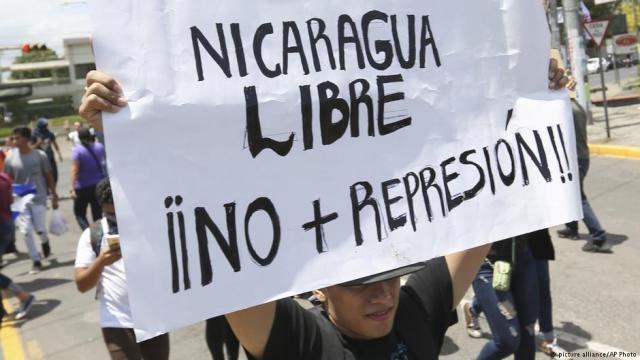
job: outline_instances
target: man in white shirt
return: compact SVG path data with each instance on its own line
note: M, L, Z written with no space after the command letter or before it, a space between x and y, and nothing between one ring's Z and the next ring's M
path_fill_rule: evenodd
M74 147L78 145L80 145L79 132L81 128L81 123L79 122L75 122L74 125L74 130L68 133L68 140L71 142Z
M109 179L105 177L96 187L97 196L103 211L103 217L83 232L78 243L75 264L75 280L78 290L83 293L97 286L97 292L100 303L100 322L105 343L112 359L169 359L169 336L165 333L137 344L134 332L134 327L129 306L127 285L124 264L122 259L118 237L110 236L108 243L107 236L118 234L115 212Z

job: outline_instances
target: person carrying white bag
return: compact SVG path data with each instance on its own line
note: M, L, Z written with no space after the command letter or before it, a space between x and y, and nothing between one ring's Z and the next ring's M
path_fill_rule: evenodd
M34 241L34 231L38 234L41 240L43 257L46 258L52 253L47 232L46 216L47 210L46 206L47 194L51 194L51 205L54 210L58 208L58 198L51 168L46 155L40 150L32 148L30 144L31 135L31 129L22 126L13 129L11 137L15 140L16 150L11 152L4 165L4 172L10 176L15 184L27 184L35 186L36 191L32 200L27 203L16 222L19 232L23 234L33 265L31 274L38 273L42 268L41 258Z
M61 236L65 234L68 230L68 224L62 213L59 209L56 209L52 212L49 224L49 232L54 235Z

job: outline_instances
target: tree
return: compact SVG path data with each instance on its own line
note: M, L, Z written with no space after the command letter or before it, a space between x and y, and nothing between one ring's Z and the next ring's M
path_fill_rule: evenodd
M637 18L640 18L640 12L638 12L638 8L635 9L636 13L634 15L634 5L635 5L633 1L624 1L620 3L620 12L626 15L628 27L628 33L636 33L637 26L635 22Z
M595 0L583 0L584 3L590 11L592 19L604 19L609 17L620 13L620 8L621 2L619 1L597 5L595 5Z
M32 70L18 71L12 71L9 78L18 80L25 79L48 78L69 78L69 72L68 68L61 68L59 69ZM41 62L61 59L54 50L46 48L42 50L32 50L28 52L24 52L14 60L14 64L21 64Z

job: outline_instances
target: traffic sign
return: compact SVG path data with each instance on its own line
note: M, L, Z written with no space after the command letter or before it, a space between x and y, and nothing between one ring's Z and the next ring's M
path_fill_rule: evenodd
M614 54L631 54L636 52L637 39L635 34L624 34L618 35L613 37L614 49Z
M602 45L609 26L610 20L606 20L598 20L584 23L584 27L587 32L594 41L599 49Z

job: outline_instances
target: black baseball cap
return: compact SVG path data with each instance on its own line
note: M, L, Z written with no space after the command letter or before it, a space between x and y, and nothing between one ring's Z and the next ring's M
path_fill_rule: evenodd
M349 281L339 284L339 286L354 286L365 285L387 280L407 275L422 269L427 266L427 262L420 262L413 264L387 271L353 280Z

